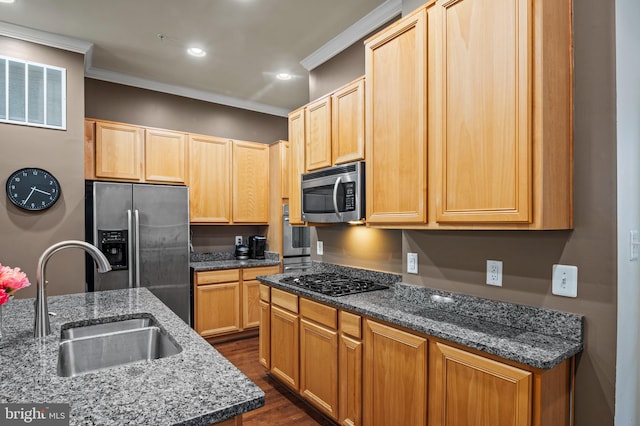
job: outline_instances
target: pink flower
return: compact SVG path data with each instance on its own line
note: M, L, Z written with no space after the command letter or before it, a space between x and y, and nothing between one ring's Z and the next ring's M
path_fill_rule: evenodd
M13 268L0 264L0 305L8 302L10 296L12 296L19 289L29 286L30 283L25 273L20 270L20 268Z

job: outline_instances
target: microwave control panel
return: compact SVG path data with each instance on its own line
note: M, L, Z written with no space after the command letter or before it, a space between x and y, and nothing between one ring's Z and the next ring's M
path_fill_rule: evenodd
M355 182L347 182L343 184L345 199L345 211L354 211L356 207L356 193Z

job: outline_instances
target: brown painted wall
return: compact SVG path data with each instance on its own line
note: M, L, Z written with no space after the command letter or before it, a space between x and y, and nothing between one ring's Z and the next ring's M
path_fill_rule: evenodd
M574 1L575 116L574 121L575 207L573 231L385 231L384 247L365 243L367 234L382 232L372 229L355 232L347 227L318 227L316 238L324 242L324 256L313 256L328 262L363 267L371 265L370 258L378 259L373 269L396 272L405 268L403 261L409 251L419 254L419 275L402 274L404 282L496 299L578 313L585 316L586 348L578 359L576 383L576 425L613 425L614 415L617 290L616 273L616 162L614 32L614 3L594 0ZM311 73L313 84L327 92L335 88L329 87L363 70L363 65L353 66L353 58L343 57L348 54L363 57L357 50L362 48L359 44ZM551 268L554 263L577 265L579 270L578 298L574 299L551 295ZM503 288L490 287L484 284L487 259L503 260ZM325 76L322 70L333 70L337 75ZM345 250L345 246L358 247L358 250ZM351 71L342 68L353 67Z
M270 115L154 91L87 78L85 78L85 109L86 117L202 134L207 135L265 143L269 144L287 137L287 118Z
M84 79L83 56L14 39L0 36L0 52L5 56L66 68L67 72L67 129L63 131L0 123L0 175L2 182L3 193L0 197L0 263L14 267L20 267L30 279L32 286L17 293L17 297L34 297L35 292L37 261L44 250L53 243L69 239L84 240L84 179L83 156ZM4 192L4 185L9 174L22 167L41 167L55 175L60 182L62 190L61 197L53 207L43 212L33 213L22 211L9 202ZM47 265L48 295L84 292L84 255L80 250L71 249L56 254Z

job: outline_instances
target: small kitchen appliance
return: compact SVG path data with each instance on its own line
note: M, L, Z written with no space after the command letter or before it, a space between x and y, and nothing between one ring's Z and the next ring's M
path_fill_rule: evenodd
M249 259L265 259L266 237L259 235L253 235L248 237L249 253Z
M335 223L361 221L365 219L365 162L354 162L323 169L301 175L302 203L302 221L314 223Z
M245 260L249 259L249 247L243 244L238 244L240 245L236 245L235 252L235 256L237 260Z

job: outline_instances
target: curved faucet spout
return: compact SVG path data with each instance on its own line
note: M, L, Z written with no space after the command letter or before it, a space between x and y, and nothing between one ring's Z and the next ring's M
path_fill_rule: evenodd
M36 276L36 291L34 333L34 338L40 338L51 334L46 295L46 287L45 270L49 259L56 253L67 248L81 248L91 255L95 262L98 268L98 272L103 273L107 272L111 270L111 265L103 253L99 251L96 247L86 242L75 240L66 240L52 245L43 252L38 261Z

